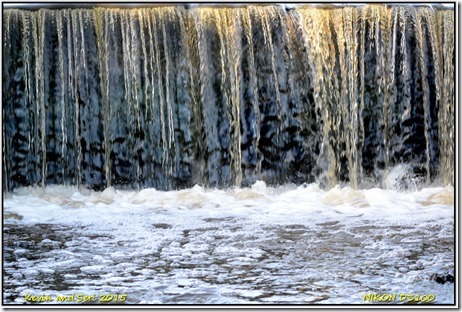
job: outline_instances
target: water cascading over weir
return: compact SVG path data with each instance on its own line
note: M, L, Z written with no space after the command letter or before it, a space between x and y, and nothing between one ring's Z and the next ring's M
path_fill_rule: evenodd
M357 189L369 185L381 186L388 170L400 164L411 164L414 173L427 183L454 184L455 89L454 10L436 6L375 4L356 6L331 6L299 5L291 7L275 5L247 5L236 7L184 6L180 5L137 8L93 8L3 9L3 190L29 185L67 184L99 189L110 186L136 188L152 187L163 190L183 188L197 184L212 187L245 186L259 180L272 184L316 182L327 188L343 182Z

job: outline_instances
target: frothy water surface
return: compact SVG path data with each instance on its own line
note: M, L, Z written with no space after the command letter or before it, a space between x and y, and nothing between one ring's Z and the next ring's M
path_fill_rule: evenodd
M138 191L121 191L111 188L98 192L62 186L49 186L45 188L24 188L4 195L4 303L25 303L25 294L57 296L75 294L96 295L97 301L100 294L127 294L126 304L359 304L366 293L391 293L436 294L435 304L454 304L454 284L441 285L429 279L431 275L449 269L454 263L454 191L452 187L435 187L407 193L380 189L358 190L336 187L326 192L314 184L300 186L268 187L262 182L257 182L251 188L220 190L195 187L186 190L165 192L149 189Z

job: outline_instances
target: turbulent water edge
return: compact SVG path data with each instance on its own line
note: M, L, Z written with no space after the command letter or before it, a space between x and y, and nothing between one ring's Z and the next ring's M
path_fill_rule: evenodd
M95 295L97 301L101 294L127 294L126 304L196 304L200 303L229 304L312 304L342 304L363 303L364 294L373 293L435 295L434 304L454 304L454 283L441 285L430 279L432 274L444 272L454 265L454 189L438 187L409 192L378 189L363 190L335 187L327 192L315 184L272 188L258 181L250 188L219 190L196 186L190 189L166 192L149 189L138 191L123 191L110 188L100 192L60 186L20 189L4 196L4 303L25 304L25 295Z

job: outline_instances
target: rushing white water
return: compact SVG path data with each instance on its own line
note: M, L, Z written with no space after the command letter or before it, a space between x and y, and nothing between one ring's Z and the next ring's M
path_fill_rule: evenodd
M454 304L454 283L441 285L429 279L432 274L447 271L454 263L454 191L452 187L437 187L408 192L378 189L360 190L337 187L326 192L314 184L272 188L258 181L252 187L221 190L200 187L168 192L147 189L140 191L123 191L110 188L100 192L61 186L49 186L45 188L22 188L6 195L4 201L4 303L23 303L27 294L63 295L80 294L86 295L115 294L127 294L126 303L139 304L175 303L180 304L215 303L221 304L264 303L290 304L363 303L363 296L368 293L436 294L435 303Z
M364 295L373 293L435 295L434 304L454 304L454 284L437 284L430 276L448 271L454 264L454 233L455 11L439 6L373 4L357 6L275 5L243 5L238 7L171 5L128 9L96 7L29 10L5 9L3 21L3 111L4 303L24 304L29 296L95 296L94 304L102 294L126 294L125 303L241 304L246 303L363 303Z

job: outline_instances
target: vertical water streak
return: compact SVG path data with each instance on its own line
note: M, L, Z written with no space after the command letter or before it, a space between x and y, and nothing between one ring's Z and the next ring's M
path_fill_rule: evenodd
M158 150L161 146L161 143L164 139L164 133L163 123L160 127L162 120L162 114L156 114L159 108L162 110L162 89L160 86L161 82L159 70L157 44L155 35L157 29L155 20L156 20L153 10L148 10L147 18L146 22L148 27L148 31L149 37L148 37L150 56L149 60L150 78L151 93L150 97L151 103L150 107L151 115L148 122L154 131L159 127L159 131L156 131L156 135L149 136L151 141L151 155L153 163L151 167L155 170L156 158L159 153ZM164 157L161 157L160 163L164 166ZM162 149L160 157L166 150Z
M150 78L148 72L148 56L146 43L145 24L145 19L149 14L146 9L141 9L137 11L140 30L140 35L141 47L143 63L143 76L144 78L143 99L145 102L145 112L144 120L148 120L150 111L152 107L149 104L149 94L152 87L150 83Z
M240 104L241 84L240 68L242 47L239 41L241 35L239 10L229 9L213 10L215 23L220 41L221 77L221 90L224 104L227 109L227 118L229 121L229 128L230 144L229 148L230 158L230 180L235 186L240 186L242 178L241 167L241 152L240 121Z
M271 62L271 66L273 75L274 91L276 96L275 103L277 111L281 112L281 116L284 112L284 107L281 106L281 99L278 82L278 76L276 68L275 50L274 49L272 31L272 27L274 16L274 8L271 7L255 6L253 9L260 18L264 37L264 45L268 48L270 53L269 57Z
M321 130L321 149L318 156L317 165L322 171L320 178L321 182L330 188L337 184L338 163L336 151L338 138L334 132L335 128L339 126L336 119L336 107L333 106L338 97L335 96L335 79L332 70L334 67L334 55L332 38L330 32L329 22L331 19L329 10L321 10L311 7L304 7L299 10L300 18L303 23L303 27L306 49L310 51L310 64L314 71L313 74L314 99L317 111L320 115L322 121Z
M432 57L433 64L429 64L434 71L434 88L432 88L434 94L434 98L430 98L428 105L429 112L427 121L429 125L430 131L428 135L429 156L429 160L432 164L437 162L440 163L442 155L440 148L438 145L438 139L440 135L438 125L438 113L441 108L441 93L444 88L442 84L441 51L442 47L440 34L438 30L438 13L428 9L424 9L423 11L428 32L428 42ZM441 178L440 168L432 168L436 165L432 165L431 171L437 171L440 176L437 178Z
M145 31L146 27L146 21L150 13L149 13L147 9L137 9L137 15L139 26L139 35L141 47L141 51L140 60L142 60L142 74L140 80L140 94L141 100L140 107L140 117L142 121L140 132L146 129L148 133L148 135L143 136L144 140L140 140L139 144L142 148L139 162L143 164L141 171L143 172L143 182L145 183L152 178L151 154L152 144L149 127L152 116L152 99L150 96L151 88L152 90L151 80L148 69L148 64L150 64L146 41L146 35ZM152 70L150 75L153 75Z
M231 101L230 118L232 126L231 130L232 154L231 165L230 172L234 175L232 183L239 188L242 182L242 171L241 130L240 124L241 126L240 112L242 100L242 92L243 88L242 83L242 71L241 67L242 59L242 46L241 39L242 35L241 20L241 10L236 11L236 15L229 12L232 18L228 18L227 30L231 32L227 34L231 43L230 47L231 51L230 59L231 93L232 97Z
M74 115L75 147L76 162L75 166L76 170L76 183L78 187L80 187L82 174L81 170L82 160L81 142L80 131L80 121L79 90L80 68L79 66L80 62L79 54L78 27L79 23L78 16L78 11L70 10L70 15L69 24L71 24L72 32L72 36L67 37L73 39L72 46L71 50L69 46L69 51L73 51L72 59L70 56L69 60L73 60L72 64L68 67L73 69L73 72L70 71L70 76L73 81L69 84L73 86L74 110Z
M353 188L357 188L360 179L359 172L359 150L358 146L359 140L358 134L359 128L359 124L358 117L359 111L357 98L358 94L358 62L357 58L358 54L357 29L357 10L353 8L347 8L334 11L334 26L336 29L336 37L339 48L339 60L341 80L339 104L342 115L342 121L344 125L344 129L341 133L346 146L346 156L348 160L348 169L349 181ZM362 79L364 68L361 68Z
M392 161L392 140L394 119L393 118L394 104L397 98L397 90L396 71L398 70L396 56L398 53L398 10L395 8L392 9L392 19L391 42L388 54L390 55L389 68L389 78L387 86L387 94L389 94L388 100L384 104L383 110L384 120L384 137L385 159L385 176L387 175Z
M166 107L164 95L164 89L162 76L160 42L159 44L158 33L160 32L160 28L159 24L162 20L161 21L161 16L158 11L154 11L155 14L152 19L153 27L153 35L155 62L155 67L157 75L158 104L160 111L159 121L161 126L162 150L163 154L162 161L162 166L165 170L169 161L168 141L167 136L168 131L165 124L165 107Z
M349 115L349 129L345 132L349 133L348 144L350 149L349 154L349 178L351 186L356 189L358 188L359 184L362 179L360 170L361 164L361 146L359 146L361 126L361 113L364 106L363 102L359 103L358 98L358 78L360 75L358 68L358 64L361 63L361 59L365 55L358 55L358 51L361 43L358 41L357 34L361 31L358 28L358 22L362 11L356 10L344 11L348 16L347 23L348 27L347 36L349 37L347 47L349 54L349 61L350 67L348 79L349 79ZM363 101L363 97L361 97L361 101Z
M111 106L109 103L110 78L109 63L110 57L109 59L108 51L111 47L109 36L110 30L109 26L111 25L114 26L114 22L110 17L106 9L104 12L104 21L104 29L101 29L101 34L104 34L104 41L102 42L104 46L101 52L106 56L102 63L103 67L99 70L104 71L102 75L104 78L102 82L105 83L105 89L101 90L106 92L103 95L103 106L104 120L103 124L104 130L104 142L105 146L104 150L106 187L110 187L112 184L111 176L112 178L112 168L110 156L111 152L111 145L110 122L113 118Z
M400 93L400 97L395 104L394 118L394 123L397 127L396 135L398 136L395 146L394 153L400 155L394 160L395 164L404 162L408 151L400 151L403 147L403 141L406 141L409 137L410 133L406 131L404 124L406 121L411 120L411 113L412 109L411 104L411 91L412 93L411 84L412 79L411 62L411 58L412 54L409 47L410 27L407 21L407 9L402 7L399 11L399 30L401 34L400 51L402 59L400 71L399 76L400 74L401 85L397 87L403 90L397 91Z
M212 78L214 78L215 72L212 61L212 53L210 45L212 27L214 26L210 11L204 8L198 8L191 11L194 21L195 30L197 33L197 45L199 60L199 69L200 99L202 110L201 114L204 121L203 125L206 144L206 172L204 175L204 182L210 185L217 185L220 180L217 167L221 161L219 138L219 132L217 122L218 117L217 96L215 93Z
M22 38L23 60L24 67L25 95L26 103L29 104L32 102L32 92L30 72L30 68L31 66L29 61L30 55L30 15L28 11L21 11L22 27ZM10 40L7 36L4 40Z
M36 162L35 161L34 139L33 135L34 129L34 122L33 117L36 112L31 108L34 101L33 78L31 62L31 45L30 47L31 21L30 12L26 11L20 11L22 30L21 28L22 38L21 46L23 51L24 81L24 90L25 94L24 98L26 107L28 112L28 135L27 133L28 141L28 154L27 161L31 166L32 168L29 167L27 171L27 178L31 181L36 181L35 172L36 174L35 166ZM7 36L4 40L11 40Z
M219 10L211 9L211 18L217 30L217 34L220 42L219 53L221 67L220 70L221 77L220 84L220 94L222 99L222 103L225 108L229 108L226 111L228 120L232 119L229 109L232 105L230 102L230 79L228 76L228 68L230 65L228 62L228 55L226 55L232 51L226 46L229 44L227 41L228 40L226 32L227 32L226 12L223 12L223 10ZM232 160L233 156L233 150L230 150L230 156ZM229 177L224 177L221 174L221 179L226 179ZM232 162L230 168L230 173L232 173ZM230 122L230 127L232 127L232 123ZM231 139L230 145L232 145L232 139ZM226 134L227 137L230 134Z
M454 75L455 71L454 60L455 55L454 38L454 11L441 11L441 17L440 21L442 38L442 64L443 75L442 88L443 90L441 103L438 116L439 138L439 143L441 152L440 171L445 185L454 183L454 138L455 126L454 122L455 116L455 111L454 107L455 103L455 79Z
M7 111L7 107L2 106L2 152L2 185L3 189L10 190L14 186L10 183L11 175L11 151L10 153L11 145L10 140L7 134L8 130L5 123L7 119L6 120ZM2 27L3 33L3 42L2 51L3 55L2 64L2 69L4 73L8 73L10 65L11 51L11 41L10 37L11 31L10 25L13 15L15 11L11 10L3 11L3 23ZM5 74L3 74L2 78L2 84L3 92L5 92L5 87L10 85L6 85L6 83L10 82L5 79ZM3 93L3 102L5 99L5 93ZM10 78L9 75L6 77Z
M378 89L378 93L381 98L381 107L377 110L378 112L381 131L378 132L381 150L378 156L379 160L374 165L374 171L380 182L384 180L380 173L383 169L387 170L388 166L388 141L387 137L388 125L389 103L391 98L389 85L392 75L389 74L392 66L394 69L394 64L389 67L391 30L392 16L392 9L381 6L374 6L373 20L375 20L375 41L377 53L376 74ZM362 130L364 134L364 125L362 125ZM363 101L363 96L361 93L361 101Z
M428 184L430 181L430 143L431 145L430 138L430 110L429 85L427 79L428 74L427 69L428 66L427 61L427 55L428 55L426 39L423 32L425 27L423 19L423 13L421 8L415 12L412 13L416 14L413 16L416 22L416 31L417 43L419 50L419 66L420 76L422 80L422 89L423 97L422 99L424 112L425 144L425 154L426 158L425 162L426 176L426 183Z
M60 84L60 93L61 101L60 99L61 111L61 139L62 171L63 183L66 183L65 179L66 173L66 161L65 157L67 150L66 151L67 140L65 120L66 114L65 85L65 81L64 53L65 53L64 49L63 14L60 10L59 12L55 12L55 17L57 25L58 39L58 56Z
M387 145L389 140L387 135L390 115L390 104L387 98L387 87L393 65L388 65L388 41L390 40L388 20L391 13L391 9L383 6L371 5L363 8L360 16L359 50L360 57L359 62L360 73L358 101L358 122L356 130L358 134L358 163L360 179L364 185L376 185L383 180L383 169L387 170Z
M89 116L87 112L93 108L90 102L90 95L88 81L89 70L87 64L87 55L91 42L89 42L87 48L86 36L87 32L85 30L87 27L85 19L87 10L78 10L76 18L78 19L78 26L79 24L78 32L80 36L80 50L78 51L79 55L79 62L75 65L80 67L78 79L79 83L78 91L79 111L79 127L80 137L83 143L79 146L80 148L79 153L81 154L80 158L82 166L88 166L88 161L91 164L91 159L88 159L88 153L91 148L91 141L90 137L92 134L90 129L92 125L88 119ZM91 165L84 172L85 184L90 184L89 178L91 171Z
M255 56L253 38L253 31L250 13L250 9L246 8L242 14L242 25L244 34L248 43L248 51L246 54L248 65L250 86L248 86L251 93L250 98L252 105L251 109L253 112L255 120L251 125L253 133L254 133L252 143L256 160L255 171L254 173L257 178L261 177L261 168L262 158L258 149L258 145L260 140L260 130L261 124L260 111L258 97L258 92L257 75L255 65ZM241 116L241 120L245 121L245 116ZM245 113L245 110L241 111Z
M35 124L39 125L40 140L39 138L40 145L40 149L41 163L41 186L45 188L46 180L46 122L45 99L45 84L44 59L45 47L44 47L46 31L45 26L46 10L39 10L38 14L34 14L32 22L35 59L35 64L36 86L35 91L37 119ZM38 120L38 116L40 116L40 121Z
M174 105L173 109L174 115L174 134L175 140L173 145L174 155L174 163L175 173L174 177L175 189L179 185L194 185L193 179L193 172L198 167L194 159L196 155L194 151L195 147L194 142L196 138L195 133L194 119L196 116L192 113L194 109L192 106L196 101L192 96L191 90L195 89L192 79L190 75L191 71L190 64L187 58L191 55L188 37L188 21L185 7L176 7L171 13L171 19L174 21L169 43L172 51L173 73L173 97ZM177 40L172 40L172 38L180 38Z
M71 167L75 170L79 170L79 166L76 161L77 155L77 149L76 147L79 143L77 138L78 134L75 132L76 128L72 123L73 120L75 124L75 105L70 105L75 103L76 99L75 84L76 86L75 79L74 56L74 41L72 40L73 36L73 24L71 10L68 9L63 11L66 18L67 24L66 34L67 38L67 65L68 73L66 81L69 103L68 108L70 125L68 131L70 140L68 141L74 142L74 150L72 156L69 156L69 159L72 159L73 163ZM77 172L73 171L74 180L70 182L78 185L79 178L77 176Z
M133 98L132 101L136 116L136 127L138 131L141 126L140 113L140 109L139 92L138 94L139 86L139 80L138 78L140 61L139 56L139 50L138 48L139 38L136 26L137 22L137 16L136 11L130 10L128 15L130 27L130 58L131 78L133 85L133 90L132 94Z
M360 13L360 21L357 22L360 24L359 37L359 104L359 108L358 112L359 118L359 122L357 131L359 132L358 136L359 136L357 144L361 145L356 150L358 154L357 161L357 166L359 166L359 180L362 181L364 177L363 172L363 158L362 156L366 139L364 120L365 103L366 73L366 68L365 64L366 54L366 45L369 38L366 37L366 30L368 9L371 7L369 6L362 9ZM358 182L355 186L358 187Z
M194 116L191 120L191 124L192 134L194 138L193 141L192 151L195 156L195 160L192 164L192 173L191 171L192 180L196 182L201 181L201 177L205 176L206 166L206 161L205 157L206 149L206 141L204 130L204 121L202 113L203 108L201 98L200 70L199 45L199 34L196 28L196 17L193 17L198 14L193 10L190 14L185 13L185 37L186 60L188 71L188 76L190 81L189 88L189 93L191 100L191 115Z
M100 69L100 83L103 107L104 146L105 173L106 187L110 187L111 183L110 141L110 135L109 130L110 126L109 122L111 118L111 112L109 106L109 76L108 63L109 57L107 50L109 47L107 26L109 22L107 19L106 10L98 8L96 8L94 12L95 27L97 39L98 53L98 57Z
M140 153L141 137L141 112L139 96L139 76L140 72L139 68L140 64L139 51L139 34L137 30L137 15L135 10L129 10L128 19L129 17L130 31L130 66L132 85L133 90L132 93L133 98L130 107L133 107L136 120L136 123L132 126L131 135L134 135L133 141L134 154L136 161L136 175L135 179L137 183L138 188L140 188L141 169L140 164L141 157Z
M161 26L163 37L163 46L165 62L165 105L165 109L167 113L168 137L166 141L168 149L167 151L169 155L175 140L174 128L173 115L173 92L171 82L173 79L171 74L172 70L172 64L171 57L172 53L169 49L169 45L168 41L170 38L171 33L167 33L166 25L170 26L172 22L171 17L171 9L166 9L163 13L162 17L163 19ZM168 167L168 174L172 176L174 169L173 165L174 161L170 155L169 156L170 163Z
M137 183L137 187L139 187L139 161L137 157L137 145L139 133L139 110L137 82L137 48L134 36L136 39L136 31L134 22L132 16L131 10L123 9L119 10L120 23L122 42L122 54L121 65L123 69L123 102L126 107L120 110L121 120L121 130L124 136L121 140L121 156L119 162L124 164L123 169L120 173L121 178L125 179L127 184Z
M131 128L133 125L133 121L131 120L132 106L132 98L131 94L132 90L131 84L132 82L130 72L130 61L131 57L130 44L130 24L127 16L129 11L122 8L121 12L120 17L122 40L123 71L124 75L124 102L127 107L124 111L125 116L124 125L126 134L127 150L122 151L124 160L127 161L131 160L131 154L133 150L133 146L132 142L133 138ZM132 177L130 175L129 179Z
M163 43L165 61L166 77L165 82L166 80L165 88L166 86L166 106L168 117L169 138L168 139L168 147L171 148L174 142L173 105L173 99L172 88L170 84L172 80L171 74L172 68L172 64L171 57L172 53L169 49L169 44L168 40L170 39L171 35L170 33L167 33L166 25L171 26L172 22L171 17L171 10L169 9L163 14L164 20L162 23Z

